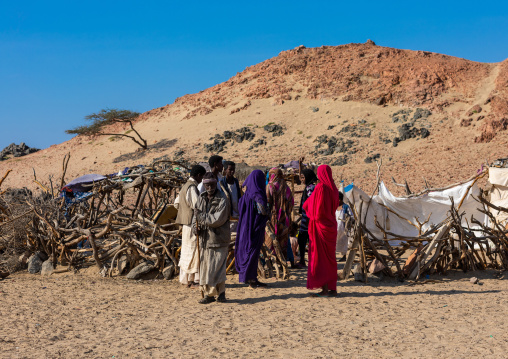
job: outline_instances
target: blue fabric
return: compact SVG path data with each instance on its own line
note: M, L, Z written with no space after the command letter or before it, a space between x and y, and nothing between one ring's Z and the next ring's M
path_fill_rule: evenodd
M267 206L266 186L263 172L259 170L254 170L247 178L242 185L247 187L246 191L239 201L238 207L239 217L235 247L235 265L239 275L239 281L245 283L250 280L255 280L257 277L257 268L261 247L264 241L266 223L269 217L259 213L257 203L265 207Z
M354 185L352 182L350 185L349 185L344 188L344 192L348 192L353 189Z
M93 196L93 192L78 192L66 191L62 191L60 195L60 196L64 198L66 211L64 212L65 217L68 217L68 211L69 207L87 200L91 197Z

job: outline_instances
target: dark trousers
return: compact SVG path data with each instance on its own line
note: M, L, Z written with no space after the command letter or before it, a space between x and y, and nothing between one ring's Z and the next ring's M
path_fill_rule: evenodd
M300 256L300 261L301 263L305 263L305 258L306 246L308 242L309 238L308 232L306 231L301 231L300 229L298 236L298 241Z

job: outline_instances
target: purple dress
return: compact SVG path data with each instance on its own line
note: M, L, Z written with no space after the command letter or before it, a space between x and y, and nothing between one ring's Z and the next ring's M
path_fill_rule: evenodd
M251 280L257 280L257 275L258 261L260 254L261 247L264 241L266 224L268 219L268 213L265 209L267 205L266 188L265 176L261 170L254 170L247 178L243 184L247 189L244 195L240 198L238 206L239 216L236 241L235 246L235 262L236 268L239 274L239 281L245 283Z

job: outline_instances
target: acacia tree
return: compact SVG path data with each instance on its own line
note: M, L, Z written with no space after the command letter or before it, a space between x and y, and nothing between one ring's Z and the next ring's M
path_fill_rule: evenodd
M69 134L73 134L95 136L103 136L105 135L126 137L131 139L143 149L148 149L147 142L138 132L134 127L132 121L136 120L140 114L139 113L127 110L111 109L103 109L99 112L85 116L85 120L90 121L90 125L79 126L73 129L64 131ZM104 127L116 123L129 123L131 130L135 133L137 137L126 134L112 133L107 133L103 132Z

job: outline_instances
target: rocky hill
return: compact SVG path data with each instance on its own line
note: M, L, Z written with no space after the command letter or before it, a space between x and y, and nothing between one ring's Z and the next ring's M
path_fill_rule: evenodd
M79 137L19 159L11 159L0 163L2 172L9 168L14 170L6 183L12 186L30 183L32 176L31 168L35 167L39 178L46 178L50 173L59 176L58 168L65 153L70 152L69 177L91 172L111 173L130 165L148 162L156 158L185 158L193 161L206 159L211 153L219 153L229 159L254 165L274 165L304 156L310 161L331 164L337 177L355 183L368 189L373 187L377 167L373 162L383 160L382 176L387 183L393 175L399 182L405 177L417 191L424 186L424 178L432 186L442 185L469 177L487 160L507 156L508 100L508 60L495 64L479 63L430 52L402 50L377 46L370 41L364 44L351 44L334 47L307 48L300 46L246 69L225 82L199 92L178 98L174 103L143 113L135 126L150 144L148 151L137 151L134 143L116 136L91 138ZM109 130L120 134L129 129L117 126Z

